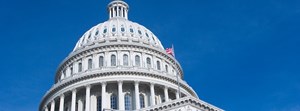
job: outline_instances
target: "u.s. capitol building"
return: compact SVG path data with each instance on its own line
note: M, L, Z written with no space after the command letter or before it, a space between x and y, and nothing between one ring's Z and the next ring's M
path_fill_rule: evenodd
M78 41L74 49L60 64L55 76L55 84L46 93L42 99L39 107L39 111L130 111L134 110L139 111L223 111L223 110L199 99L194 90L182 79L184 75L181 67L178 61L171 55L166 52L160 41L150 30L139 24L128 20L128 12L129 8L128 4L120 0L115 0L108 4L109 20L99 24L93 27L84 34Z

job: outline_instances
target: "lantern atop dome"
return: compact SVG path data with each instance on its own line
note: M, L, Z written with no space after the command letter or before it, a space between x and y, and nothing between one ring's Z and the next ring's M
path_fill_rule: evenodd
M108 4L109 19L117 18L121 18L128 19L128 17L129 5L125 2L121 0L114 0Z

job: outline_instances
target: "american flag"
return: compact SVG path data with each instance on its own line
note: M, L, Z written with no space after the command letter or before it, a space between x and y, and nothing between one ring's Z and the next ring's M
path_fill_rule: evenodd
M174 55L173 52L173 48L166 48L166 53L171 54L169 55Z

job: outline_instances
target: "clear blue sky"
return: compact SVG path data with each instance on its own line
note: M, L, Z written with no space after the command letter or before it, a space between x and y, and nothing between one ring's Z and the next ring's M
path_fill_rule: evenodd
M180 61L185 73L185 79L195 90L201 99L229 111L300 111L300 0L295 0L126 0L130 6L129 19L145 26L158 36L165 47L175 44L176 58ZM58 65L71 51L82 34L94 25L107 20L106 7L110 0L0 0L0 13L1 51L0 58L2 63L0 73L0 111L36 111L40 101L45 92L50 88L54 81L54 75Z

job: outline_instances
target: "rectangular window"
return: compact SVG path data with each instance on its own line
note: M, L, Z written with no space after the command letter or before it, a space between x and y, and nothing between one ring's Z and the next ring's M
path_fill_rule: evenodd
M111 55L111 66L116 66L116 56L115 55Z
M126 54L124 55L123 56L123 64L124 66L128 66L128 55Z
M78 66L78 72L82 72L82 63L79 63Z
M103 67L104 65L104 58L105 57L101 56L99 58L99 67Z
M92 59L88 59L88 69L92 69Z

